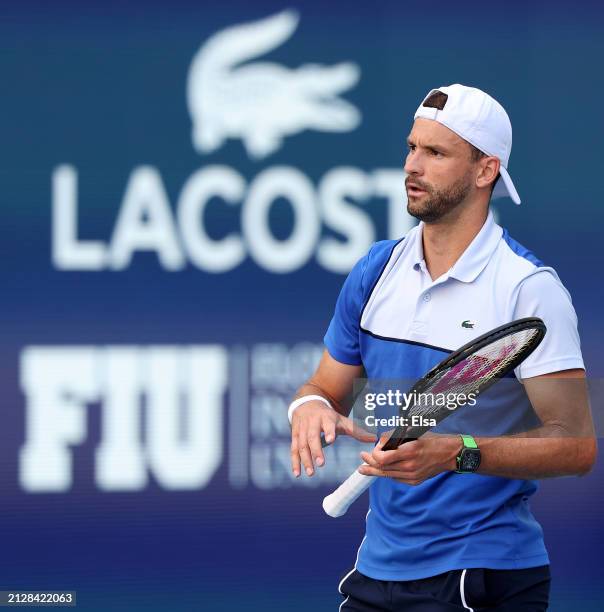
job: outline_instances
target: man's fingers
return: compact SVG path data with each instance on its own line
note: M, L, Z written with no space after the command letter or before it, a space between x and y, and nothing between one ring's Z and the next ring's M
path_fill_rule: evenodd
M307 443L300 447L298 452L307 475L312 476L314 472L312 460L310 450Z
M358 470L361 474L369 476L388 477L407 484L414 485L418 484L424 480L414 471L398 470L387 470L369 465L361 465Z
M377 447L382 448L389 440L393 432L393 430L389 430L391 431L384 432L380 437L378 442Z
M318 422L316 426L308 430L308 443L310 450L311 455L314 462L318 466L322 466L324 463L324 458L322 450L321 439L321 430Z
M382 466L386 466L389 464L402 461L413 460L417 458L418 448L418 443L417 441L405 443L393 450L384 451L382 448L389 438L383 436L372 452L372 456L376 463Z
M358 468L358 472L364 475L371 476L376 476L383 477L387 476L385 472L378 468L368 465L362 465Z
M370 466L380 470L383 472L388 474L396 472L398 474L403 473L406 475L413 475L418 467L418 463L414 460L410 459L406 460L400 460L390 463L379 463L371 453L365 452L361 452L360 455L363 461Z
M326 418L323 418L322 423L322 429L324 433L324 439L326 445L332 444L335 440L337 435L336 430L336 426L334 420Z
M374 442L377 436L365 430L356 424L355 424L353 420L347 417L341 416L338 419L337 427L340 432L355 438L356 439L363 442Z
M296 443L292 442L291 447L291 459L292 471L295 477L299 477L300 473L300 458L297 446L297 441Z
M298 447L298 439L299 429L297 420L294 415L292 426L292 438L290 454L291 456L292 471L295 477L299 477L300 473L300 457Z
M378 468L380 467L372 456L371 453L365 452L361 452L361 457L364 462L373 467Z
M353 425L352 436L359 441L364 442L375 442L376 438L376 435L372 433L365 430L357 425Z
M298 434L298 451L303 465L308 476L312 476L314 472L314 467L308 443L308 430L304 423L303 423Z
M315 469L315 463L318 467L325 465L325 457L322 448L334 442L339 432L363 442L375 442L376 436L355 424L353 420L340 415L335 419L331 415L323 415L321 419L298 419L294 418L292 428L291 461L293 474L297 477L303 468L308 476L313 476Z

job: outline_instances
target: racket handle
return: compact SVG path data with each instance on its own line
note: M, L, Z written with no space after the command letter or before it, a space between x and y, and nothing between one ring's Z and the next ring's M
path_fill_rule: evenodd
M331 494L325 497L322 505L325 512L332 517L339 517L344 515L347 511L349 507L362 493L368 489L376 477L360 474L357 470Z

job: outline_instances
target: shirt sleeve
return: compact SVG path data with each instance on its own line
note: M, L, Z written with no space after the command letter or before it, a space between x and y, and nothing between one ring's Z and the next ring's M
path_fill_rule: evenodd
M526 317L540 317L548 329L540 345L522 364L515 369L516 376L520 380L558 371L572 369L584 369L577 326L577 317L569 294L553 270L542 268L523 280L518 289L514 313L514 319Z
M325 345L330 355L339 362L350 365L362 365L359 341L360 316L363 305L363 278L367 265L369 254L357 262L345 280L337 300L334 313L324 339Z

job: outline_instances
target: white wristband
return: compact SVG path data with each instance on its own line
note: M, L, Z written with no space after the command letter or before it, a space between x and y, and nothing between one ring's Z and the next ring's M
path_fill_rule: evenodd
M321 396L317 395L307 395L299 398L293 401L290 405L288 409L288 419L291 426L294 411L301 405L310 401L319 401L325 403L328 407L333 408L327 399Z

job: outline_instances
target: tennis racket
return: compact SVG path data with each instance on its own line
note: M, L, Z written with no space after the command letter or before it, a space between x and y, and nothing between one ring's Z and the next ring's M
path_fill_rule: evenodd
M437 394L458 396L481 393L515 368L537 348L546 333L546 326L540 318L523 318L494 329L468 343L448 356L431 370L410 389L409 396L418 399L405 410L400 409L400 416L408 417L407 422L415 415L431 420L433 426L452 414L459 405L454 401L445 406L438 406L428 399ZM323 501L323 508L328 515L334 517L342 516L353 502L369 487L376 477L363 475L356 471ZM402 444L416 439L430 430L431 426L401 427L396 428L382 450L393 450Z

